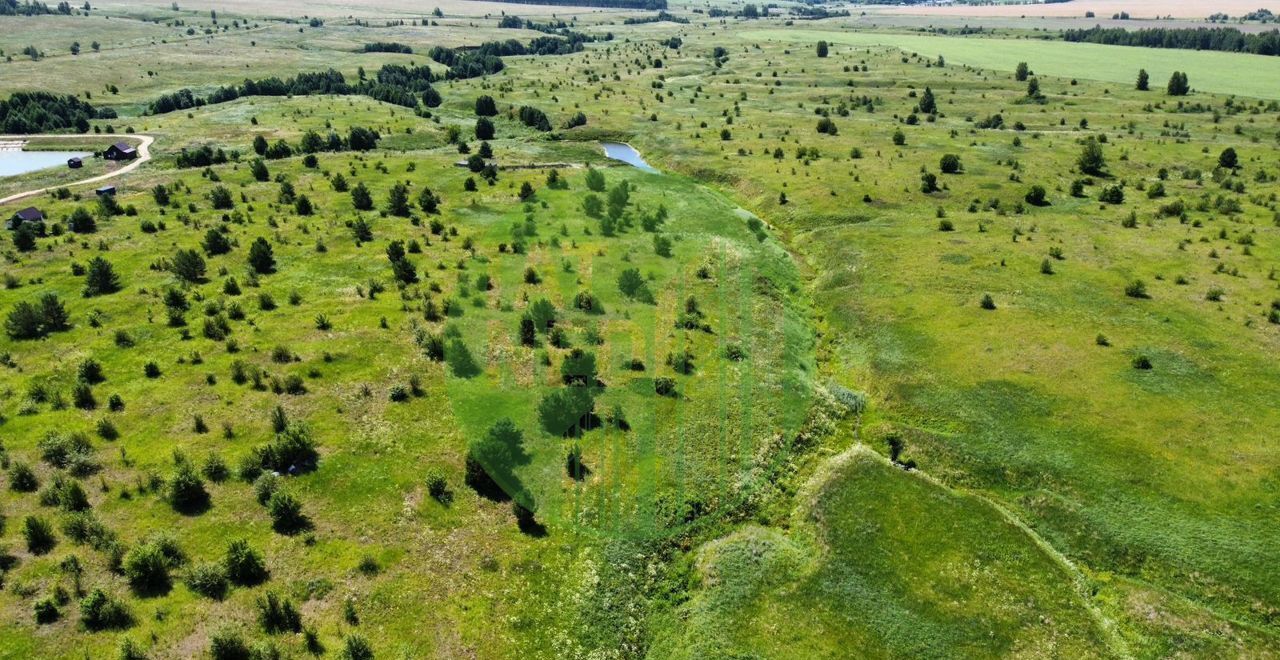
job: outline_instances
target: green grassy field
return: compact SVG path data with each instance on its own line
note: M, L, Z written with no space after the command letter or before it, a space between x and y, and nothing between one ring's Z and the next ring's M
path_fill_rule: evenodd
M1139 69L1146 69L1158 87L1175 71L1186 72L1195 88L1207 92L1280 100L1280 65L1271 57L1207 51L1171 50L1113 46L1023 38L953 37L883 32L840 32L798 29L745 30L738 35L750 41L773 40L811 45L820 40L848 46L891 46L913 54L934 58L940 55L951 63L1011 73L1019 62L1033 62L1038 75L1095 80L1131 86Z
M1246 621L1236 632L1260 649L1274 645L1269 635L1253 638L1252 625L1268 627L1277 584L1254 567L1268 562L1273 539L1261 530L1271 508L1267 485L1277 457L1260 439L1271 429L1276 329L1267 319L1276 286L1272 147L1274 106L1247 100L1219 123L1208 111L1181 114L1160 92L1142 93L1087 80L1084 66L1067 78L1041 77L1044 103L1022 102L1024 83L951 64L942 70L889 49L836 46L827 60L776 44L757 52L750 45L716 70L703 50L666 51L663 69L630 70L640 84L663 83L664 99L615 88L601 98L600 112L631 103L623 119L651 159L703 178L749 201L747 206L783 229L811 275L829 352L819 352L822 369L872 390L879 407L868 441L881 448L887 435L904 439L908 455L948 482L991 493L1090 574L1122 573L1191 597L1231 621ZM1109 175L1070 196L1081 139L1106 135ZM1164 633L1138 639L1134 651L1144 655L1201 648L1206 632L1189 624L1184 638ZM942 112L936 122L903 122L925 86L932 86ZM1254 171L1212 180L1219 152L1230 145ZM995 113L1026 130L983 131L973 124ZM816 109L830 109L839 136L813 133ZM1099 189L1117 182L1126 188L1125 204L1098 204ZM1032 207L1021 199L1033 183L1047 188L1049 206ZM937 175L943 153L958 154L964 173ZM1129 299L1122 291L1133 279L1145 279L1151 299ZM921 168L935 172L942 192L919 193ZM1140 355L1158 365L1150 373L1131 367ZM1186 221L1161 211L1181 199ZM997 311L978 308L984 292L994 295ZM647 131L651 112L668 131ZM889 140L896 126L906 137L900 148ZM1128 628L1134 611L1112 613ZM867 64L870 72L848 72L852 64ZM858 105L866 95L875 113ZM1177 597L1159 596L1172 609ZM938 231L943 218L954 231Z
M429 64L426 54L358 53L369 40L399 41L424 51L435 45L454 47L510 38L528 39L539 34L531 31L470 26L467 22L446 20L441 26L392 26L367 33L369 28L338 22L314 28L278 21L245 21L233 29L225 16L221 25L214 25L207 14L197 17L183 16L185 23L169 29L152 23L104 17L24 18L5 19L33 24L0 40L0 47L14 59L0 62L3 79L0 92L39 90L77 95L97 103L117 107L123 115L140 115L154 98L186 87L204 93L221 86L240 83L247 77L262 78L336 69L354 81L360 67L372 72L387 63ZM36 62L20 54L22 47L34 44L47 55ZM136 38L130 31L116 32L117 24L149 26ZM82 44L80 55L72 55L69 50L73 41ZM96 40L104 47L95 53L88 46ZM184 30L193 29L197 32L189 37Z
M700 516L731 507L760 487L748 476L775 461L760 442L795 430L805 409L811 343L791 298L798 274L778 245L758 239L722 197L681 178L608 167L608 186L632 183L631 219L667 209L662 233L674 243L671 257L654 255L653 234L634 227L616 238L600 237L597 221L581 214L583 169L566 169L567 191L543 187L547 169L521 170L474 194L462 190L469 171L455 166L448 150L324 156L318 169L307 169L295 158L268 165L315 204L314 215L299 218L277 201L277 183L254 181L243 162L198 173L166 169L164 157L121 184L120 203L139 212L103 220L94 234L49 240L45 251L14 258L15 286L4 292L6 309L36 290L58 292L67 303L75 329L40 342L8 342L6 460L39 466L37 442L52 432L94 434L99 420L110 420L120 439L95 439L94 509L126 545L172 529L192 565L217 558L226 539L243 534L270 559L272 587L311 602L309 620L334 619L346 599L370 600L363 625L385 649L405 639L395 631L435 598L458 598L454 589L403 582L405 576L431 572L431 562L486 561L520 534L467 531L506 508L470 494L461 477L467 438L482 436L497 419L513 418L527 433L529 460L516 474L540 520L555 536L661 536L696 504ZM271 439L268 415L277 404L313 429L321 447L320 468L289 487L303 499L315 525L305 538L273 535L247 484L209 484L213 508L199 516L180 516L144 484L172 471L175 450L201 464L215 454L234 467L249 448ZM596 429L576 440L590 473L584 481L571 480L563 465L570 442L538 431L537 402L558 384L561 348L520 346L515 336L521 311L543 296L562 312L558 327L570 344L596 352L605 389L597 410L624 410L630 430ZM427 186L447 200L439 220L462 232L433 234L424 215L409 219L368 214L375 239L357 245L343 221L353 212L348 194L333 191L326 177L341 172L351 185L365 182L380 205L397 175ZM182 287L194 304L187 331L166 326L161 294L181 282L149 267L179 247L196 247L208 229L221 225L239 249L209 260L207 284ZM176 585L167 597L139 599L133 616L166 641L156 652L181 653L183 639L212 632L200 622L210 603ZM55 566L69 552L86 562L85 580L124 595L130 589L99 560L65 539L50 556L17 555L22 568L9 576L14 592L45 596L60 583ZM416 329L457 328L483 373L465 379L426 359L413 340ZM495 142L499 159L523 162L603 161L599 149L530 144ZM396 292L382 251L392 238L423 243L422 283ZM106 255L122 279L122 292L86 300L79 295L82 279L66 268L97 253ZM307 393L289 396L232 382L235 363L262 368L275 380L300 375ZM245 101L199 111L205 127L251 102L262 126L289 115L300 100ZM67 405L78 364L92 356L107 375L88 410ZM695 372L678 378L678 398L663 400L652 391L667 354L684 350L695 355ZM256 236L270 236L280 272L255 276L245 269L244 250ZM635 303L619 295L616 280L625 267L646 272L656 304ZM30 497L6 496L5 514L16 521L31 515L62 521ZM423 473L441 469L456 496L447 507L424 495ZM690 297L701 301L707 332L680 331L674 321ZM225 343L200 337L200 316L237 319ZM229 213L208 207L207 194L216 186L232 187L240 200ZM80 197L54 203L39 204L55 223L88 202ZM599 298L603 314L572 313L573 298L583 290ZM422 535L449 537L447 547L424 555L413 549ZM157 207L149 190L158 183L177 189L170 208ZM381 566L375 579L352 578L355 565L368 555ZM526 255L504 254L496 247L524 235L532 244ZM407 404L388 401L390 387L422 388ZM71 616L49 629L66 631L65 644L82 643ZM236 591L222 606L251 610L253 595ZM29 601L9 602L11 621L28 621ZM543 189L524 205L515 196L524 180ZM425 299L436 309L451 309L442 320L422 322ZM470 626L446 608L435 611L442 625ZM480 628L453 631L468 646L487 633ZM441 652L423 641L402 647L413 654ZM122 413L104 410L109 393L126 402ZM338 641L346 630L319 625L318 634ZM117 644L111 636L94 636L98 654ZM724 358L729 343L745 350L745 361ZM157 234L140 231L139 219L165 224ZM517 553L535 559L543 548L536 541ZM369 300L367 290L376 281L391 290ZM623 367L633 357L644 361L642 375ZM542 273L535 287L524 280L526 267ZM145 378L143 366L158 362L160 377ZM3 634L26 640L25 623ZM491 291L477 290L479 275L490 277ZM371 115L355 110L347 118L358 124ZM169 139L177 131L158 124L157 133ZM262 309L262 296L276 300L274 309ZM36 468L42 485L54 471ZM512 121L502 129L519 138Z
M120 111L94 127L156 135L153 161L117 180L125 214L98 217L96 232L69 232L72 212L97 207L88 188L35 200L59 229L25 253L6 234L0 314L55 291L70 310L72 328L34 341L0 337L0 437L4 451L0 657L113 657L127 638L155 657L203 656L223 628L286 656L337 655L358 635L381 657L1271 657L1280 652L1275 481L1280 391L1280 230L1274 66L1269 58L1030 41L816 30L772 20L621 25L599 15L581 30L616 36L570 56L510 57L499 75L436 84L445 102L427 115L360 96L254 97L152 117L139 112L157 93L336 67L348 75L426 56L354 53L366 40L402 40L417 49L537 35L473 17L430 28L280 23L154 46L151 26L131 18L165 13L167 4L107 6L113 18L20 18L33 34L101 41L102 53L0 63L0 93L30 88L35 79ZM310 527L281 534L238 466L272 438L275 407L309 430L321 457L315 470L279 479L300 501ZM562 369L577 348L595 355L595 423L566 435L542 429L539 404L566 387ZM253 137L287 141L355 126L379 130L378 149L266 160L266 181L251 174ZM271 578L206 599L185 583L241 536L263 554ZM114 563L167 531L187 557L171 566L169 590L138 589ZM476 97L497 98L494 186L466 168L453 132L475 152ZM522 439L487 465L504 492L472 486L465 457L500 419L512 419ZM186 460L202 471L215 455L231 470L225 481L204 476L210 507L179 513L164 498ZM78 591L101 588L128 605L133 622L120 630L87 631ZM119 545L77 543L82 517L58 502L57 477L76 484ZM256 605L268 591L292 600L307 632L270 633ZM44 437L82 431L97 469L58 462ZM99 255L121 276L121 291L85 298L83 268ZM627 141L662 173L650 174L603 159L600 140ZM585 207L626 183L627 201L613 231ZM170 268L177 250L195 248L208 264L202 281L183 283ZM23 534L29 515L51 522L57 542L47 554L32 553ZM179 169L178 152L207 145L232 155L225 164ZM388 257L391 241L402 241L419 281L397 286ZM554 327L521 339L521 318L546 307L556 309ZM247 255L259 237L274 250L275 272L253 273ZM555 130L540 133L515 119L523 105L545 110ZM1162 86L1173 68L1189 72L1193 94L1171 99ZM1101 144L1102 173L1082 174L1076 160L1088 142ZM92 357L105 373L85 402L79 366ZM374 208L358 210L336 175L370 190ZM167 290L186 292L185 325L170 325ZM654 299L623 294L618 278L633 268ZM1013 68L1027 60L1043 96L1029 99ZM33 467L37 490L13 490L16 463ZM407 185L410 214L387 212L394 185ZM202 250L210 228L231 240L228 254ZM424 187L441 197L438 214L416 206ZM49 598L60 618L37 624L35 609ZM1138 67L1149 70L1155 92L1132 89ZM49 172L0 183L8 191L57 174ZM588 190L588 165L603 173L603 189ZM213 192L225 187L230 208L213 208ZM945 154L959 157L958 172L941 172ZM1236 167L1218 166L1226 148L1237 153ZM558 128L579 111L586 126ZM549 185L550 162L567 187ZM938 108L918 109L927 88ZM62 569L73 554L84 572Z
M1125 653L1092 610L1074 569L1034 542L1022 530L987 503L975 497L951 493L921 477L906 476L879 456L861 447L835 459L804 497L789 535L751 526L704 547L697 563L699 591L688 607L689 625L670 641L654 648L661 657L727 657L752 651L768 657L836 657L854 648L861 657L970 657L1029 656L1109 657Z

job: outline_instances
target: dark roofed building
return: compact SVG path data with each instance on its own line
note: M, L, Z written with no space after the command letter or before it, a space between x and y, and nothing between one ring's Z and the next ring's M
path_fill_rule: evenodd
M7 228L12 230L25 223L38 223L42 224L44 220L44 215L40 210L34 207L27 207L15 213L9 220L7 224Z
M138 154L135 147L123 142L118 142L109 146L104 152L104 158L111 160L131 160L136 158Z
M98 196L111 195L115 195L117 191L116 186L112 185L108 185L99 188L95 191Z

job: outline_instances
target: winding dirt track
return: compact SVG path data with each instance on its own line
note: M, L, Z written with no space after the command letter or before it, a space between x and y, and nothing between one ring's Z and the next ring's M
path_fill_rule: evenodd
M151 158L149 147L154 141L154 136L139 134L131 134L127 137L141 139L138 147L139 157L121 168L108 173L76 181L72 183L25 191L8 196L0 199L0 206L44 193L54 188L67 187L99 182L125 174L137 168ZM23 141L35 138L70 139L85 139L83 134L38 134L36 135L0 135L0 141Z

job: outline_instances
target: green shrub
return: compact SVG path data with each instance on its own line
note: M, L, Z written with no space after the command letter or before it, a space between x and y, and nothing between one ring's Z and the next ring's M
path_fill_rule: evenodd
M125 605L99 588L96 588L80 601L81 622L89 630L94 631L110 629L122 629L132 624L132 616Z
M114 440L119 438L119 431L113 422L110 419L104 418L98 421L96 425L97 435L105 440Z
M23 535L28 551L34 555L41 555L46 554L53 549L57 542L56 536L50 523L42 517L28 516L24 519L23 530Z
M598 382L598 373L595 354L575 347L566 355L561 365L561 372L562 382L567 386L595 387Z
M271 591L267 591L264 595L259 597L256 601L259 623L263 630L269 634L275 634L285 632L302 632L301 617L289 598L281 598Z
M177 467L175 474L168 482L166 492L166 499L173 509L182 513L198 513L209 506L209 496L203 481L189 462L183 461Z
M90 504L83 488L77 480L65 478L59 473L45 490L40 493L40 504L47 506L56 506L67 512L81 512L90 508Z
M230 470L224 461L218 454L211 452L206 459L200 471L204 477L215 483L221 483L230 477Z
M375 575L381 571L381 567L375 558L367 554L362 557L357 566L357 570L362 574L368 576Z
M261 468L281 473L297 473L313 470L318 462L318 454L309 428L300 424L286 424L283 430L278 431L276 436L272 441L261 447L255 448L254 452Z
M566 475L575 480L581 481L587 475L587 469L583 463L581 446L575 443L569 450L566 455L565 463Z
M686 349L669 353L667 360L667 364L677 373L684 375L689 375L693 373L695 369L694 358L693 354Z
M345 640L344 646L339 655L340 660L373 660L374 656L372 649L368 643L361 637L357 635L350 635Z
M434 468L427 473L426 480L426 484L429 495L434 499L442 503L447 503L451 499L446 478L441 470Z
M37 624L43 625L56 622L61 617L61 612L55 599L50 595L35 602L33 606L35 620Z
M184 584L193 592L212 599L221 600L227 592L229 583L225 569L222 565L215 563L205 563L193 567L189 570L184 579Z
M10 464L8 471L9 488L13 491L18 492L33 492L37 490L39 486L39 481L33 469L28 465L19 461L15 461Z
M277 491L270 498L267 503L268 512L272 520L273 529L279 533L292 534L309 526L309 521L303 513L301 502L293 495L284 491Z
M582 427L594 408L594 396L590 388L580 387L567 387L554 390L543 397L538 406L539 420L544 430L553 435L569 435Z
M87 545L99 550L104 550L115 542L115 534L102 523L92 511L83 511L69 514L63 518L61 529L66 537L74 543Z
M147 660L147 656L140 646L130 638L122 638L118 650L118 660Z
M172 584L169 573L170 560L156 543L143 543L132 548L126 553L123 563L124 574L134 591L144 594L166 593Z
M89 384L96 384L106 381L101 364L95 360L89 358L80 363L77 369L77 376L79 380Z
M243 586L253 586L265 581L269 576L264 560L261 554L250 546L246 540L239 539L231 542L228 546L224 561L225 574L230 582Z
M575 296L573 300L573 307L590 314L601 314L605 311L603 306L597 297L588 291L580 291Z
M269 472L264 472L254 481L253 486L256 498L259 504L265 506L278 489L279 487L280 478L273 473Z
M642 302L653 302L653 298L643 277L637 269L633 268L623 270L619 276L618 281L618 287L620 292L625 296L631 299Z
M54 467L67 469L71 469L73 465L91 460L92 452L92 447L87 437L80 433L61 434L54 432L49 432L39 441L37 446L41 453L42 460Z
M1125 197L1123 188L1118 185L1112 185L1104 188L1099 194L1099 201L1109 204L1120 204L1124 202Z
M213 633L210 637L210 656L215 660L250 660L252 656L249 648L239 631L230 627L224 627Z
M464 342L459 338L454 337L448 340L445 351L445 360L449 366L452 374L457 377L464 378L469 378L479 375L482 371L480 366L475 360Z
M847 414L860 414L866 409L867 403L867 396L861 392L856 392L835 382L827 384L827 390L833 397L844 409Z

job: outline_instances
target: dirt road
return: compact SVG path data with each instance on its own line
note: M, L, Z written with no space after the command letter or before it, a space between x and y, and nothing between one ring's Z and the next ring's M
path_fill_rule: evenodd
M138 152L138 157L120 169L104 174L84 179L71 183L20 192L0 199L0 206L44 193L53 188L76 186L98 182L120 176L136 169L151 158L150 147L154 140L154 136L139 134L131 134L126 137L139 139ZM35 138L68 139L85 139L85 134L37 134L35 135L0 135L0 142L23 141Z

